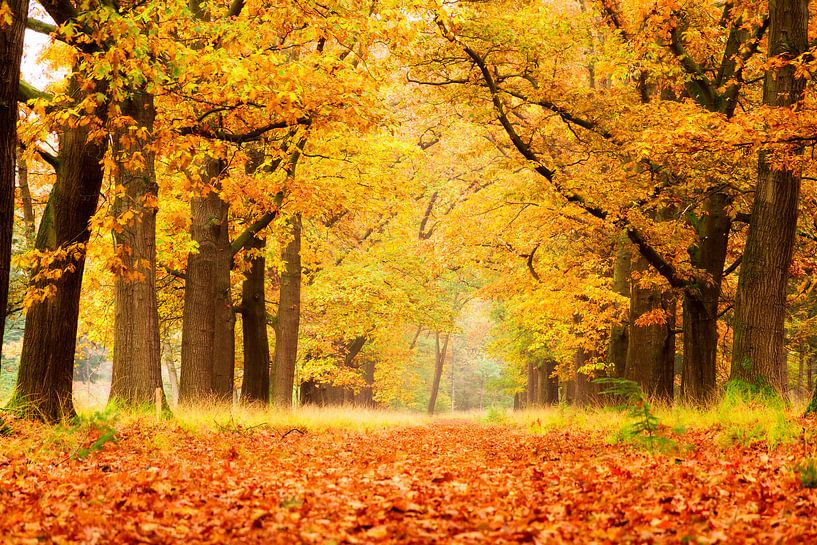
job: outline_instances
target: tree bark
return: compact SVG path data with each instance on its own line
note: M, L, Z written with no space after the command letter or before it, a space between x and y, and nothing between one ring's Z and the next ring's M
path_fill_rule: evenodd
M535 373L536 367L533 361L527 361L527 381L525 406L529 408L535 406L537 381Z
M219 299L217 278L219 266L219 248L223 232L227 227L228 207L218 194L220 187L219 178L222 174L223 166L221 161L208 159L202 170L202 179L205 185L206 194L195 196L191 201L191 237L198 247L197 251L189 253L187 268L183 312L181 369L179 399L181 404L213 395L216 321L216 306Z
M696 243L689 250L692 266L706 273L705 280L696 281L684 294L682 303L683 313L683 359L681 383L681 396L685 401L697 404L704 404L711 400L715 392L718 333L717 327L719 303L731 221L726 209L733 199L722 192L715 192L706 198L701 216L690 221L696 233ZM690 292L696 294L692 298Z
M235 313L233 307L231 291L232 286L230 275L233 264L233 254L229 238L229 205L222 200L224 222L218 234L216 254L216 266L213 279L215 292L214 318L213 363L213 371L212 392L217 399L226 402L232 401L234 388L235 366Z
M798 350L798 364L797 383L796 388L797 392L797 396L800 397L803 395L803 378L805 367L805 344L801 343Z
M558 404L559 400L559 377L554 375L557 365L555 360L547 359L544 364L544 373L546 381L545 403L551 405Z
M297 353L300 318L301 266L301 214L295 214L287 221L289 238L282 251L282 258L284 269L281 274L278 317L276 328L276 340L274 354L274 376L273 403L279 407L288 408L292 406L292 401Z
M13 221L16 153L18 145L17 132L18 110L18 86L26 20L28 16L28 0L8 0L7 4L11 11L12 21L7 25L0 25L0 356L2 352L2 340L8 303L8 295L13 237Z
M22 204L24 225L25 227L26 238L29 245L33 246L36 236L36 230L34 209L28 179L28 172L27 163L21 152L22 150L18 149L17 158L17 170L18 184Z
M535 372L537 381L536 390L536 396L535 403L537 407L544 407L547 403L547 396L548 394L547 389L548 385L546 369L543 362L540 366L537 366Z
M614 267L612 288L615 293L629 298L630 292L630 282L632 254L630 241L623 235L617 245L617 253ZM614 365L615 376L620 377L624 376L626 365L629 330L629 324L623 323L612 327L610 337L608 352L608 361Z
M374 391L373 391L375 375L375 360L371 359L367 359L362 366L364 380L366 385L357 396L357 404L363 407L375 407L375 403L373 397Z
M630 328L625 378L637 382L647 395L671 401L673 396L673 387L675 344L672 330L674 326L675 300L673 295L654 288L642 288L635 281L631 287ZM663 310L667 318L666 323L643 326L636 325L636 320L645 313L656 309ZM648 262L640 254L635 261L634 270L642 272L648 269Z
M731 378L762 389L771 388L785 396L785 367L784 326L787 280L795 239L801 178L799 171L771 165L768 151L760 151L758 162L758 179L735 301L734 332ZM793 59L808 49L808 0L772 0L770 4L769 57L785 60ZM795 66L788 64L767 68L763 90L763 103L774 108L791 108L803 98L806 81L795 73Z
M266 315L265 292L265 278L266 264L264 254L266 239L254 237L248 247L254 253L250 263L250 268L245 274L245 279L242 285L242 325L244 348L244 374L241 392L242 400L249 402L260 402L265 404L269 403L270 381L270 355Z
M440 333L436 331L435 344L435 368L430 398L427 413L432 416L435 410L445 359L450 337L450 334L446 334L441 348L440 345Z
M88 221L96 210L103 177L101 162L106 150L106 141L88 140L91 126L65 128L61 135L57 178L39 228L36 247L40 250L74 249L64 258L49 265L50 269L66 269L56 281L48 282L56 287L56 293L45 300L34 304L27 313L22 353L15 391L11 404L29 416L55 421L74 416L72 397L72 381L81 288L85 259L85 245L89 239ZM78 85L75 79L69 85L78 92ZM43 288L46 284L35 281L34 288ZM44 270L34 269L34 278Z
M113 153L117 164L116 179L117 193L112 212L119 218L131 214L133 219L122 222L114 232L114 239L123 268L115 278L114 354L110 400L132 406L145 406L154 404L156 388L163 389L161 369L161 354L156 286L156 220L158 193L154 164L155 154L147 143L133 140L130 126L143 128L152 133L155 114L153 96L140 90L121 105L122 114L133 118L133 124L122 128L113 135ZM144 164L141 168L128 165L136 151L144 157Z
M583 366L589 361L593 355L582 349L578 349L574 356L574 367L576 371L575 402L576 406L585 406L598 404L599 400L599 395L601 390L598 384L592 382L592 377L578 371Z

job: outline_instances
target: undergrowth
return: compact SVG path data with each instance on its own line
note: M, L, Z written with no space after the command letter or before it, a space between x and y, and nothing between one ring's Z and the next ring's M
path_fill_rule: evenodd
M764 392L753 391L740 385L728 384L720 401L704 409L698 407L679 405L671 406L659 403L639 404L638 398L630 402L625 413L612 407L592 407L582 408L564 405L530 409L510 414L510 422L527 428L531 433L545 433L551 430L571 429L605 434L615 442L628 441L637 430L645 438L636 441L656 442L650 438L650 426L665 436L682 436L687 432L710 432L714 435L716 444L722 448L762 445L770 449L783 445L791 445L800 440L801 432L799 418L802 413L802 407L788 405L781 400Z

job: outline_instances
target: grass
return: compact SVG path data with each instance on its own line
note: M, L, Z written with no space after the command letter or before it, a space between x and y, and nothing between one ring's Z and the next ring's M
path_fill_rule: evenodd
M770 403L762 399L727 394L721 402L707 409L681 406L654 405L653 411L663 429L680 435L687 431L711 431L717 433L717 443L723 447L764 444L771 448L795 443L802 438L802 426L799 420L804 408L800 406L786 406L781 403ZM552 407L521 411L509 414L509 422L524 427L535 433L543 433L556 429L574 429L580 431L605 433L615 443L620 439L622 427L627 422L626 413L612 408L584 408L562 405Z
M76 421L50 426L41 424L16 422L14 428L23 431L0 440L0 455L18 449L34 459L51 452L63 451L69 456L82 456L96 448L95 441L115 440L108 431L137 428L145 432L155 448L172 445L178 431L197 434L246 432L262 426L285 432L296 428L306 431L319 431L335 429L365 432L397 427L424 425L437 420L459 419L485 424L515 426L534 433L546 433L552 429L604 434L611 443L626 442L626 435L622 431L631 420L625 412L612 408L582 408L565 405L519 411L497 408L478 411L441 413L433 418L421 413L348 407L325 408L305 407L289 410L212 402L176 407L169 418L158 419L152 407L141 411L109 409L101 410L99 404L79 402L77 406L80 415ZM721 402L705 410L680 406L654 406L653 411L659 422L661 435L677 437L688 431L714 434L717 444L723 448L761 444L770 449L803 440L802 403L787 405L744 393L727 391Z

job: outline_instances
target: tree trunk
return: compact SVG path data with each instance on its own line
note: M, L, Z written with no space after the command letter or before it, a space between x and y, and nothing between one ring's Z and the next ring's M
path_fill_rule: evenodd
M537 381L536 390L536 396L535 403L537 407L542 407L546 405L548 392L547 391L548 383L546 369L544 363L536 367L536 372L535 372Z
M673 395L674 362L675 350L674 335L671 331L674 326L674 316L675 302L673 295L654 288L643 288L634 282L631 288L630 329L625 378L637 382L646 394L671 402ZM636 320L645 313L656 310L663 310L667 317L666 323L643 326L636 325ZM634 270L644 272L649 267L647 262L640 254L636 260Z
M11 12L12 20L9 25L0 24L0 356L2 352L2 340L8 303L8 295L13 237L13 221L16 153L18 145L17 136L18 106L18 86L26 20L28 16L28 0L8 0L7 4Z
M72 381L81 288L85 259L85 245L89 239L88 221L96 210L103 177L101 162L106 150L106 141L88 141L91 127L87 126L64 129L60 139L59 167L55 184L39 228L36 246L39 250L73 249L66 256L48 265L51 270L66 270L56 281L37 282L37 275L46 272L38 268L33 271L35 289L53 285L57 292L45 300L32 305L27 314L20 366L12 404L29 416L55 421L73 416ZM77 84L74 80L70 85L77 90Z
M574 367L576 371L575 402L576 406L585 406L598 404L600 391L599 385L593 382L591 377L578 371L583 366L589 361L592 355L582 349L576 351L574 358Z
M372 359L367 359L363 365L362 364L363 375L366 385L361 391L357 401L360 406L367 407L375 407L375 403L373 397L373 393L375 365L375 361Z
M533 407L535 404L537 382L535 372L536 367L532 361L527 361L527 384L525 406L529 408Z
M32 246L34 245L36 236L36 230L34 209L28 179L28 173L27 162L18 148L17 161L17 168L18 184L22 204L24 225L27 243Z
M442 347L440 347L440 333L437 331L435 343L436 353L435 369L429 403L427 411L429 415L433 415L435 410L444 364L450 336L450 334L446 334Z
M546 389L544 403L551 405L558 404L559 400L559 377L554 375L556 368L556 361L549 359L545 361L544 368L544 373L546 381Z
M695 283L691 288L695 296L685 293L683 299L683 357L681 395L685 401L697 404L703 404L711 400L716 387L716 367L718 336L718 309L731 221L727 212L732 197L718 191L706 198L702 217L690 220L696 232L696 244L689 249L692 265L706 273L705 279Z
M617 245L617 253L614 267L612 288L615 293L629 298L630 292L630 283L632 254L631 245L626 237L621 237ZM623 323L612 327L610 337L608 352L608 361L614 365L616 377L623 377L625 373L629 331L629 324Z
M152 95L139 91L121 105L122 114L131 117L134 123L119 130L113 137L113 151L117 166L116 176L117 194L112 211L119 219L132 214L132 220L122 220L119 229L114 229L114 239L122 266L115 279L114 355L110 399L129 405L152 405L155 401L155 390L162 387L161 355L155 279L156 255L156 220L158 193L154 165L154 153L146 142L134 141L130 127L139 127L152 132L155 113ZM144 165L140 168L127 166L136 151L144 156Z
M734 332L731 378L761 388L772 388L780 394L785 394L785 366L784 327L787 280L795 239L801 178L799 171L787 170L785 166L772 165L767 151L760 151L758 163L758 179L735 301ZM808 0L778 0L770 2L769 57L791 60L808 49ZM763 103L771 107L788 108L797 104L803 97L806 80L797 74L794 64L772 66L767 69L763 91Z
M267 327L265 297L265 275L266 267L264 253L266 239L254 237L248 248L253 252L250 264L250 268L245 274L245 279L242 285L242 325L244 348L244 374L241 393L242 400L250 402L260 402L265 404L269 403L270 379L270 354Z
M798 352L798 362L797 385L796 387L797 391L797 396L800 397L803 395L803 378L805 366L805 344L801 343Z
M223 230L226 230L228 207L217 194L221 184L217 180L222 173L223 165L220 161L209 159L201 171L206 193L195 197L191 201L191 237L199 249L189 254L186 275L182 330L182 345L179 402L184 403L213 395L216 318L216 306L219 299L217 280L219 265L219 246Z
M276 339L274 355L274 377L273 402L276 406L287 408L292 407L292 400L297 353L300 318L301 266L301 214L295 214L288 221L289 237L282 251L282 258L284 269L281 274L278 317L276 328Z
M233 398L235 367L235 324L236 320L232 302L231 289L232 285L230 275L233 264L233 254L230 243L228 222L229 206L222 201L224 209L223 214L225 220L218 234L216 257L216 267L213 278L215 293L214 317L213 364L213 374L212 391L215 397L224 402L230 402Z

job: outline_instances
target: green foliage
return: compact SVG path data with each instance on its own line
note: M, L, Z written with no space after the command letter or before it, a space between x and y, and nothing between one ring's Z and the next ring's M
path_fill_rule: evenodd
M817 463L813 457L807 457L801 462L795 465L794 470L801 483L802 487L807 488L817 488Z
M620 378L601 378L594 381L606 386L602 394L615 396L622 400L622 408L626 410L631 421L623 425L616 435L616 440L638 445L652 454L675 452L678 448L677 442L661 433L659 419L654 413L646 397L641 388L636 382Z
M757 404L771 408L784 408L785 402L772 386L764 382L752 383L734 379L729 381L726 385L723 401L723 404L735 406L746 405L753 405Z
M798 427L791 422L786 413L786 403L772 387L732 380L727 383L723 398L716 410L718 422L723 429L718 441L725 447L736 444L746 446L763 442L770 448L796 441L798 434Z
M487 412L485 419L485 423L503 425L508 423L509 419L508 415L506 410L502 408L490 407Z
M94 413L88 417L78 417L78 422L75 427L81 437L84 431L84 437L70 456L71 459L80 460L84 460L93 453L103 449L106 444L118 441L116 430L114 426L116 418L116 413L110 409Z

